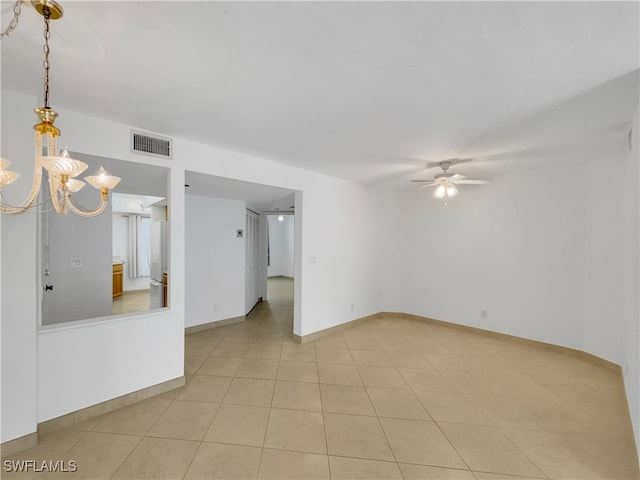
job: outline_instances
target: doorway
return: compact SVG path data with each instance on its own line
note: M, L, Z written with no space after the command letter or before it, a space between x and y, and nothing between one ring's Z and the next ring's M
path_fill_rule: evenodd
M254 285L261 293L256 303L248 302L253 306L247 318L256 328L276 334L291 333L293 329L294 305L294 284L295 268L294 250L295 236L293 214L260 214L257 225L260 233L256 239L253 231L256 226L255 212L247 211L247 294L256 296L255 293L249 294L250 290Z
M267 215L267 278L278 277L294 278L295 252L295 216L291 214Z
M284 322L279 315L277 325L270 325L275 320L269 312L269 302L259 300L269 300L267 245L267 224L269 216L280 212L293 218L296 202L301 202L301 192L195 172L187 171L185 175L186 193L185 221L186 267L185 276L186 299L185 324L187 328L195 327L202 328L219 322L232 323L242 322L245 318L255 320L243 327L284 329L286 320L293 318L293 308L288 307ZM297 278L288 283L294 285L294 297L299 298L300 292ZM295 242L301 242L301 233L296 225ZM293 328L289 325L287 333L292 333ZM301 251L296 244L296 252Z
M246 209L246 221L245 258L245 286L246 302L245 309L248 313L259 303L264 296L260 290L262 269L260 267L260 237L259 233L260 215L252 210Z

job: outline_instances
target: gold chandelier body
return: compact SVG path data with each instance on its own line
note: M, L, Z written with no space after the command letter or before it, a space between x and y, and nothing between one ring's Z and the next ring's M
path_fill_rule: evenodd
M0 159L0 194L2 198L0 205L0 212L7 214L21 214L34 207L42 204L36 203L42 185L43 169L47 169L50 198L48 199L57 213L65 215L70 211L77 215L84 217L97 216L105 210L108 202L108 192L119 183L120 178L108 175L101 166L97 175L84 178L89 184L100 191L100 204L94 209L85 209L73 199L72 194L77 192L85 186L85 182L75 178L88 168L88 164L71 158L66 149L60 154L60 130L53 124L58 114L49 107L49 22L62 17L64 9L54 0L32 0L32 5L44 17L45 29L44 35L45 41L44 49L45 57L44 107L34 109L40 121L34 128L35 162L32 186L26 199L18 205L12 205L4 199L2 188L16 180L20 174L6 169L11 163L5 159ZM13 20L11 29L4 33L9 36L15 27L20 11L21 0L17 1L15 9L16 15Z

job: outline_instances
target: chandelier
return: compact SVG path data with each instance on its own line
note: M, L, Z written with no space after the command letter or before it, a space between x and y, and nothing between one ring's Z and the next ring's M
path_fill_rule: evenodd
M11 162L0 157L0 212L7 214L22 214L32 208L51 202L53 208L58 214L65 215L70 211L82 217L93 217L103 212L107 206L108 192L116 186L121 179L115 176L108 175L101 166L97 174L83 178L91 185L100 191L100 204L93 210L84 208L71 196L85 186L85 182L75 178L89 168L86 163L71 158L66 148L60 153L60 130L53 124L58 114L49 106L49 56L50 20L57 20L63 16L63 8L53 0L31 0L32 7L44 17L44 62L44 106L34 110L40 121L34 126L35 146L35 161L33 181L30 193L22 203L14 205L6 200L3 191L3 187L13 182L19 177L19 173L7 170ZM3 38L12 34L17 25L23 0L18 0L13 7L14 15L7 29L1 34ZM44 168L48 174L49 198L40 203L36 202L40 192Z

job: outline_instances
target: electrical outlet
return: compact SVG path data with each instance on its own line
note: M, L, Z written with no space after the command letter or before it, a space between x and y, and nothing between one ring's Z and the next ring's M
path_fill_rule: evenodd
M484 319L487 318L487 311L485 310L481 310L480 316Z

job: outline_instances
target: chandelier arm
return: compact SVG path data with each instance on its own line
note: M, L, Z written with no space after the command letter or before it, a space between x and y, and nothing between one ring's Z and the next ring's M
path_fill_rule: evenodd
M2 32L0 32L0 39L6 36L11 36L18 24L21 12L22 0L17 0L13 8L13 17L9 23L6 29Z
M28 210L26 212L22 212L26 214L36 215L40 215L44 213L48 213L54 210L54 207L50 207L45 210L32 211ZM47 200L43 202L38 204L39 205L45 205L51 202L49 201L51 200ZM2 213L11 213L9 212L5 212L6 207L2 206L1 209L2 209Z
M101 198L100 203L96 209L92 210L87 209L82 206L75 201L72 196L69 196L69 209L74 213L79 216L88 218L96 216L100 214L105 210L108 203L106 194L101 194Z
M5 200L5 204L1 210L2 213L11 214L20 214L35 206L34 203L38 195L42 181L42 168L39 164L38 160L36 158L35 164L34 175L31 190L26 199L18 205L12 205Z
M0 197L2 201L2 206L7 210L16 209L20 207L14 205L5 197L4 193L0 191ZM33 203L30 207L30 209L35 209L33 208L39 207L51 202L50 198L46 199L36 203ZM33 213L28 211L22 213Z
M14 215L18 214L25 213L26 210L21 210L14 207L8 206L7 206L3 203L1 204L0 205L0 212L4 214L10 214Z
M0 212L6 214L10 214L15 215L19 214L24 213L28 210L26 209L22 209L10 206L8 206L3 202L0 206Z

